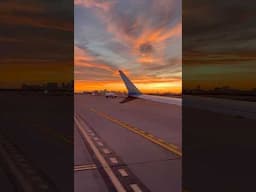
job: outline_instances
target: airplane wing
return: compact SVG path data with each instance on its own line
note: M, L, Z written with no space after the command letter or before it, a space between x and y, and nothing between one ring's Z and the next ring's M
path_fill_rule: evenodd
M130 96L127 97L120 102L120 103L124 103L132 101L139 98L135 97L130 97L132 96L128 97Z
M181 106L182 104L182 99L180 98L176 98L160 96L146 95L142 94L141 92L121 70L119 70L120 75L128 91L128 98L138 98L152 101L162 103L176 105ZM134 99L125 99L125 100L120 103L124 103L132 100Z
M120 69L119 71L120 75L125 84L126 87L128 91L128 96L136 96L141 95L141 93L138 89L129 79Z

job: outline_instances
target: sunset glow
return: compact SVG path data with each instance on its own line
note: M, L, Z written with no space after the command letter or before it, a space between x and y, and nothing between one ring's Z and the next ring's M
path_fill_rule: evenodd
M214 89L220 87L229 87L233 89L248 90L256 89L256 69L255 65L256 61L255 36L255 24L254 20L255 10L255 3L249 6L242 1L236 1L225 3L221 0L215 0L214 2L206 0L198 0L197 3L190 1L184 1L183 4L183 60L183 89L194 89L199 86L202 89Z
M135 0L128 1L122 0L107 0L103 1L97 0L93 1L89 0L75 0L75 43L74 50L75 56L74 60L75 64L75 92L101 90L126 91L123 83L117 71L122 69L143 93L161 93L165 92L177 93L181 93L181 33L182 29L181 18L181 1L177 0L143 0L139 1Z
M0 1L0 6L1 10L0 14L1 34L0 41L2 49L0 55L1 55L0 70L2 72L0 76L0 88L5 88L12 89L21 88L22 84L41 85L50 82L55 82L60 84L64 82L70 82L73 78L73 9L69 8L74 5L72 1L64 1L61 6L54 1L50 1L38 0L34 1L26 0L21 1Z
M123 83L119 81L107 82L93 82L85 81L87 82L81 81L76 81L76 83L75 92L92 91L99 90L103 90L116 91L127 92ZM135 81L136 85L142 92L147 93L162 93L171 92L169 91L171 88L172 92L177 94L181 92L181 88L180 83L179 81L171 83L172 82L156 82L146 83Z

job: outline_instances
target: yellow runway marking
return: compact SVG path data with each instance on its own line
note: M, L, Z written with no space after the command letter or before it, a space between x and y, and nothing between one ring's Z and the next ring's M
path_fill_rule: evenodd
M116 119L106 114L101 112L97 112L95 109L91 108L90 110L93 112L94 112L100 116L117 124L124 128L125 128L141 136L154 143L171 152L179 156L182 156L182 152L178 149L178 147L154 136L152 134L146 133L146 132L142 130L132 126L126 123Z
M96 165L94 164L86 164L84 165L77 165L74 167L74 171L78 171L89 170L97 169Z

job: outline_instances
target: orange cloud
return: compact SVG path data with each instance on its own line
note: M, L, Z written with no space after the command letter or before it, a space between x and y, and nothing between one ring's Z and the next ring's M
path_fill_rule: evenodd
M166 47L166 40L175 37L180 37L182 32L182 26L181 22L177 23L175 26L171 27L161 23L153 25L151 21L146 17L141 15L137 15L132 20L127 17L120 15L120 17L125 17L120 20L118 16L112 15L115 11L115 1L108 1L86 0L75 0L75 4L95 9L95 12L99 19L101 19L105 24L108 32L114 35L117 40L126 46L130 47L131 53L133 53L139 63L144 64L152 63L157 64L163 64L165 61L164 55L164 51ZM161 9L168 13L172 4L170 0L163 0L160 4L155 2L152 5L152 10L161 11ZM154 54L149 53L145 55L140 52L140 47L144 44L150 44L155 47ZM163 23L168 22L170 18L169 17L167 13L165 17L163 19ZM132 35L132 32L139 29L140 31L139 35Z
M6 14L6 13L10 14L15 11L18 12L35 13L41 13L44 9L44 8L41 4L32 2L31 1L26 3L19 3L16 1L6 1L4 2L0 2L1 14Z
M182 27L181 23L178 23L177 25L172 28L168 29L164 28L153 29L155 28L144 30L141 35L136 39L135 40L133 46L133 52L135 52L137 56L137 61L142 64L154 63L155 64L162 64L165 62L164 51L167 45L166 44L166 40L170 39L171 38L181 36L182 31ZM143 44L155 45L153 46L158 48L154 49L152 53L145 54L141 54L140 49L141 45L145 45Z
M140 55L142 56L138 57L137 61L142 64L153 64L151 63L156 64L156 63L158 64L162 62L160 58L152 56L146 55Z
M146 28L146 25L144 30L142 30L140 36L136 37L130 36L125 33L122 32L116 25L111 22L107 22L108 24L107 29L108 27L108 31L115 35L115 36L118 40L126 45L130 45L131 51L137 59L138 63L143 64L153 63L156 64L163 64L165 61L164 51L166 47L167 46L166 41L167 40L174 37L180 37L182 32L182 27L181 23L179 23L175 26L173 28L169 28L167 29L164 27L156 29L152 28ZM149 53L141 53L140 48L140 47L145 44L149 44L156 48L153 52ZM130 28L135 28L139 25L144 25L139 23L143 21L138 18L137 22Z
M26 25L34 27L45 28L67 31L73 31L73 23L60 20L55 18L47 19L43 16L43 13L46 12L46 7L41 4L38 3L36 4L32 2L27 3L9 2L1 2L0 5L1 12L0 15L0 21L2 24L15 25ZM26 14L33 14L33 16L30 16ZM16 14L19 13L21 14Z
M155 93L153 92L162 93L167 93L165 92L174 93L181 93L181 87L182 83L181 78L156 78L153 76L149 76L143 75L137 76L131 75L128 71L124 71L136 85L143 93ZM115 91L126 91L125 85L124 84L120 77L119 76L117 80L100 80L100 81L89 79L91 80L76 80L75 83L75 92L90 91L99 90L103 90L105 89ZM118 74L116 73L116 75L120 75Z
M75 67L77 64L77 66L81 65L81 61L80 63L81 60L85 60L90 62L95 60L95 57L94 57L84 50L76 46L74 46L74 53Z
M46 28L59 30L66 31L73 31L73 25L72 23L64 22L57 20L52 20L38 17L36 18L28 17L24 16L6 15L0 15L0 17L1 23L15 25L26 25L41 28Z
M110 72L115 73L115 72L114 68L106 64L105 64L99 60L94 56L84 50L81 49L76 46L74 48L74 59L75 67L81 67L96 68L105 70Z
M198 65L217 64L222 64L226 65L235 64L247 63L251 63L256 61L256 57L254 53L255 52L240 52L242 51L235 53L237 52L230 53L232 52L212 53L196 51L189 51L185 52L184 51L183 62L186 65Z
M114 2L112 1L107 1L91 0L76 0L74 1L75 5L80 5L84 6L88 8L95 8L105 11L103 12L109 11Z
M180 38L182 33L182 25L180 21L175 26L170 26L170 10L175 9L174 5L171 0L154 1L154 3L147 5L151 12L151 15L165 11L161 16L162 20L158 22L152 21L150 15L137 12L133 13L136 15L130 15L125 12L120 13L120 11L116 6L116 1L112 0L107 1L91 0L75 0L75 5L81 5L88 8L92 8L94 12L105 26L108 33L112 35L115 41L125 46L125 50L128 49L128 54L139 64L146 64L142 67L147 68L154 66L166 67L169 62L170 56L166 56L166 49L168 46L168 40L174 38ZM161 78L157 76L147 76L149 75L134 76L131 74L127 74L138 86L143 92L181 92L181 78ZM107 81L103 78L102 81L77 81L75 85L75 90L96 90L100 89L119 90L126 90L121 80L121 79L114 78ZM89 53L86 64L83 62L87 59L82 59L76 61L78 65L85 65L89 67L101 68L107 71L115 71L110 75L117 77L118 73L115 68L107 69L109 65L101 61L97 58L92 58ZM174 66L177 67L182 64L180 62ZM126 74L130 72L129 71L125 71ZM177 74L172 75L177 77Z
M148 43L161 43L165 41L170 38L174 37L175 36L180 36L182 32L182 27L181 23L178 23L177 25L172 28L168 29L164 28L152 29L144 31L136 41L135 46L137 49L141 44Z
M72 80L73 78L73 64L68 61L60 61L29 59L12 59L8 60L1 61L1 71L3 71L0 77L0 87L13 87L17 88L21 86L22 83L35 84L40 84L50 82L56 82L60 83Z
M134 81L137 87L144 93L172 93L181 93L181 80L177 80L172 82L164 81L164 80L156 82L153 81L149 79L147 80L138 80ZM75 83L75 92L89 91L102 90L106 89L108 90L115 91L119 91L126 92L126 90L125 86L121 80L121 79L118 81L82 81L76 80Z

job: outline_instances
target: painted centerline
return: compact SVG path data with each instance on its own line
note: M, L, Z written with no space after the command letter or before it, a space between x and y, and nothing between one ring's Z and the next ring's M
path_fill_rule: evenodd
M144 192L149 192L150 190L140 181L127 166L124 162L115 152L111 150L107 144L97 135L97 132L93 131L95 134L95 136L91 136L88 131L90 124L87 124L86 120L84 119L79 115L75 115L75 121L78 129L82 129L87 135L90 139L94 146L98 151L103 159L108 163L105 167L100 161L98 164L96 160L96 165L99 170L103 170L101 168L105 169L104 170L109 168L117 178L118 180L124 188L125 191L134 191L131 187L130 185L137 185L139 189ZM95 155L96 159L98 159L97 155L93 152L95 151L92 148L93 154L91 155ZM90 142L89 144L86 138L85 139L85 140L87 144L91 149ZM85 168L83 167L78 167L80 168L79 170ZM78 124L78 123L80 123L80 128ZM112 179L110 178L110 179L112 183ZM94 139L97 138L96 140Z
M89 110L108 120L122 127L123 128L125 128L136 134L141 136L146 139L160 146L166 150L167 150L173 153L178 156L182 156L182 152L180 151L176 145L172 144L169 143L160 138L157 137L151 134L144 131L145 130L140 129L128 124L129 123L123 122L108 115L104 113L96 111L96 110L92 108Z

